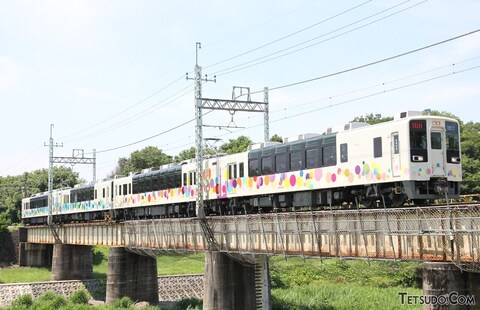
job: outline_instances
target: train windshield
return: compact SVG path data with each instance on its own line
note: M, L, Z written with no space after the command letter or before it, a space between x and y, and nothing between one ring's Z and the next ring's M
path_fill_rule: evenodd
M448 122L448 120L445 124L446 130L446 136L447 158L447 163L460 164L460 145L459 132L458 123L454 122Z
M459 151L459 148L460 144L459 139L458 124L453 122L446 122L447 150L454 151Z

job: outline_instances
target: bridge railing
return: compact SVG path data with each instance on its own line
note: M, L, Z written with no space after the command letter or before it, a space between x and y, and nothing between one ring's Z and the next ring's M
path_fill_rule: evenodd
M471 271L480 271L480 207L477 205L457 206L393 209L316 211L208 217L207 222L214 236L219 251L244 255L249 254L258 254L313 257L327 257L373 259L445 261L452 261L463 269ZM57 228L63 243L78 244L96 244L124 246L131 250L154 256L160 252L181 251L203 251L208 249L208 244L205 239L198 218L172 218L167 219L130 221L116 224L99 224L74 227L65 225ZM41 228L30 228L28 234L29 242L53 242L48 231L40 232Z

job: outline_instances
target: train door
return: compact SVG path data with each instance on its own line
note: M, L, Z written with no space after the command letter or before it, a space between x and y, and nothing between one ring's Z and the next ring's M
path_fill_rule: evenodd
M398 132L394 132L392 133L391 134L391 153L392 165L393 177L399 177L401 174L401 164L400 155L399 134Z
M430 159L432 166L432 176L446 176L445 169L445 159L444 134L443 130L437 128L433 128L430 133Z

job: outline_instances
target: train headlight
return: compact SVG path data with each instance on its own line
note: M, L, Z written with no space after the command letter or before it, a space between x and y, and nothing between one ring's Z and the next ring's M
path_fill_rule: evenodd
M453 163L460 163L461 160L460 157L453 157L451 158L452 162Z
M412 161L416 161L420 162L424 161L424 157L420 155L413 155L412 157Z

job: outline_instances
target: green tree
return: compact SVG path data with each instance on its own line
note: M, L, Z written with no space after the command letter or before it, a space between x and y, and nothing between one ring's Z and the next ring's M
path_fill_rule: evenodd
M6 214L9 223L16 223L20 222L21 208L21 200L36 193L48 191L48 169L40 169L32 172L27 172L18 176L14 176L0 177L0 213ZM80 182L78 178L78 173L74 172L69 168L63 167L54 167L53 174L53 181L54 189L59 188L72 187Z
M364 116L355 117L352 122L362 122L367 123L372 125L393 120L393 117L382 117L381 114L377 114L369 113L371 114L367 114Z
M251 139L247 137L242 135L243 136L240 136L236 139L230 139L228 143L226 143L220 146L220 152L222 152L228 154L233 154L243 152L247 150L249 146L253 144L253 143Z
M463 194L476 194L480 193L480 123L469 122L461 126L461 141L462 161L463 179L461 189Z
M191 159L195 158L196 154L195 155L196 151L195 147L191 147L191 148L181 151L174 159L174 162L179 163L185 160Z
M126 169L129 160L125 157L120 157L117 162L117 166L116 167L107 177L112 178L117 175L122 175Z
M166 154L160 149L156 147L152 146L148 146L141 150L132 152L127 160L121 159L120 158L119 163L124 165L122 170L116 169L121 173L119 174L127 175L131 172L139 171L143 169L154 167L158 167L162 165L172 163L173 159L172 156Z
M280 136L276 134L274 134L270 139L270 141L274 142L278 142L282 143L283 142L283 138Z

